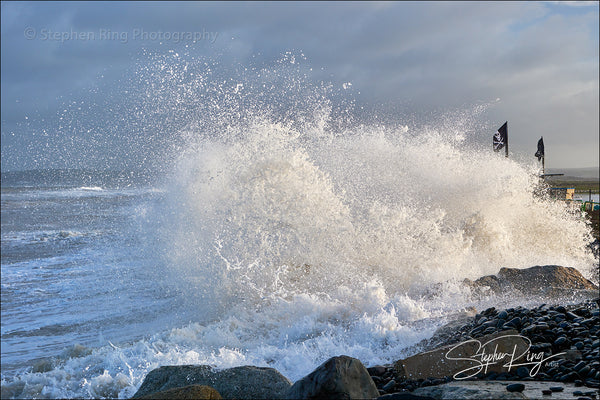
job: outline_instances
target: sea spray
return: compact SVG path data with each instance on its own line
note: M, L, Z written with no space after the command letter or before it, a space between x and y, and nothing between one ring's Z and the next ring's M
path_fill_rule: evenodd
M448 141L444 132L425 132L409 135L395 129L365 128L328 137L322 133L308 137L279 125L261 120L233 134L237 139L212 137L180 159L169 188L160 228L154 230L165 236L165 262L176 275L176 280L193 280L201 292L214 301L221 298L229 305L235 298L255 303L272 291L329 294L336 288L347 287L354 291L371 278L378 280L387 293L408 292L414 294L432 284L496 273L502 267L522 268L538 264L557 264L574 266L590 277L593 260L586 248L589 232L584 221L568 212L564 205L538 197L533 193L539 178L516 162L498 157L492 152L470 148L462 141Z
M393 362L411 352L411 346L432 335L447 315L475 304L461 284L462 279L497 273L501 267L523 268L538 264L558 264L575 267L593 279L594 260L588 251L589 229L580 217L569 212L563 204L535 195L539 180L536 168L507 159L478 144L490 134L473 122L486 110L481 106L433 121L380 125L355 119L352 99L339 101L344 96L329 84L313 84L298 61L287 54L272 67L238 66L233 78L222 79L218 66L173 54L144 65L134 79L138 90L130 92L137 111L123 120L128 127L144 124L143 132L164 133L158 144L141 141L140 152L156 158L165 180L154 200L135 207L141 247L126 250L149 261L144 274L154 281L159 297L168 292L181 298L181 303L165 312L160 332L129 343L106 343L75 355L53 357L50 371L26 371L2 382L3 397L130 397L151 369L168 364L208 364L223 368L249 364L275 368L292 380L301 378L331 356L344 354L358 358L368 365ZM495 299L520 304L544 299Z

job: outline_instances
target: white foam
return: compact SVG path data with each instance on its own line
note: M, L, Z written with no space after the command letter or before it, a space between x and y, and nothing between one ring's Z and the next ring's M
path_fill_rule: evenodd
M84 186L80 187L73 190L80 191L101 191L105 190L101 187L97 186Z

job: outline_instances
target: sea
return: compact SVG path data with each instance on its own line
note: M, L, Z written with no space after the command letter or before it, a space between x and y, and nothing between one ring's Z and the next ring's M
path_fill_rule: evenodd
M205 364L220 368L248 365L274 368L292 381L302 378L332 356L346 355L360 359L366 366L391 363L418 351L418 344L458 314L474 308L526 306L559 300L512 294L501 298L474 298L461 281L498 273L501 267L520 268L551 264L573 267L597 283L597 262L588 245L593 241L590 226L580 212L544 195L536 159L525 162L492 152L489 132L442 121L438 124L381 123L337 124L328 101L313 100L302 93L297 114L278 119L258 106L240 117L240 107L226 115L212 114L215 129L189 123L174 155L154 170L45 169L1 172L1 398L128 398L134 395L148 372L163 365ZM233 82L231 94L239 92L240 84ZM285 89L298 93L296 86Z

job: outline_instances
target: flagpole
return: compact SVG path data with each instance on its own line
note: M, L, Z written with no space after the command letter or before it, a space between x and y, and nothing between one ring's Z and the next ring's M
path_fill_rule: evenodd
M505 145L505 157L507 157L507 159L509 155L508 144L508 130L507 121L505 122L506 126L506 130Z
M542 155L542 161L543 171L543 175L545 175L545 155Z

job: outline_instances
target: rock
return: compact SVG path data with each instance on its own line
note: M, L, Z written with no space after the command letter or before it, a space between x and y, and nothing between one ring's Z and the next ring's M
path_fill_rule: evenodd
M375 400L436 400L431 397L427 397L415 395L411 393L402 392L404 393L397 393L389 394L382 396L379 397Z
M580 351L571 349L570 349L566 351L564 357L566 360L573 361L578 361L582 359L582 355Z
M522 367L518 367L516 372L517 374L520 378L524 378L530 375L529 369L527 367L521 366Z
M573 368L573 370L578 371L580 370L587 365L586 362L582 361L579 361Z
M369 375L367 370L361 362L354 358L346 356L337 356L329 359L314 371L305 377L294 383L287 393L286 398L293 399L307 399L328 398L351 399L366 399L379 397L379 393L375 384Z
M390 392L393 390L396 385L396 381L393 379L392 379L381 388L386 392Z
M538 343L533 345L532 344L530 351L533 352L545 352L550 350L551 348L551 344L549 343Z
M371 367L367 368L368 373L372 376L383 376L387 371L386 367L379 365L378 365Z
M23 398L23 391L26 385L26 383L22 380L18 380L7 383L3 382L0 386L0 399L10 399Z
M524 269L501 268L497 275L485 276L474 281L465 280L464 284L470 287L474 294L478 295L495 294L505 294L509 293L513 295L517 292L530 296L560 297L567 295L585 298L597 298L598 287L581 275L579 271L574 268L554 265L546 265L544 266L536 266ZM573 318L567 313L567 318Z
M51 371L54 367L54 363L52 359L50 358L44 358L39 360L33 365L32 370L33 373L42 373Z
M592 388L600 388L600 384L597 380L593 380L590 379L586 380L585 385Z
M597 323L597 318L587 318L589 319L584 319L584 320L580 322L580 324L588 326L588 325L591 326L596 323Z
M574 320L579 318L579 316L571 312L567 312L566 315L569 320Z
M429 342L434 344L442 342L447 338L456 334L456 331L460 328L466 325L473 320L473 310L467 310L450 316L447 318L451 321L436 330L429 341ZM483 321L483 322L487 321L487 318Z
M507 391L507 386L514 384L521 384L520 382L508 381L453 381L442 385L418 388L411 393L420 396L428 396L437 399L542 399L541 394L543 390L549 390L549 387L556 386L557 382L548 382L528 381L525 385L523 392L511 392ZM571 389L575 390L573 384L565 384L565 393ZM554 398L564 398L559 396ZM574 398L572 397L563 396L569 398Z
M525 385L520 383L514 383L506 386L506 390L510 392L523 392L524 388L525 390Z
M562 382L572 382L579 377L578 376L575 372L569 372L561 377L559 380Z
M289 380L274 369L249 366L245 366L222 370L216 370L206 365L184 365L182 366L164 366L149 372L139 389L133 397L137 398L152 393L163 391L174 388L180 388L190 385L207 385L215 388L220 395L225 398L250 399L282 399L292 384Z
M510 287L506 287L506 283L500 280L497 276L493 275L489 275L480 278L475 281L471 281L470 279L465 279L463 282L464 285L469 287L477 294L488 294L501 293L510 290ZM489 313L484 315L491 315L494 310ZM489 310L494 309L493 308L487 309Z
M521 327L522 322L520 317L516 317L505 323L505 326L508 326L517 329Z
M516 347L516 354L522 354L529 346L522 337L508 335L519 335L514 329L484 336L475 340L441 347L428 352L417 354L406 359L397 361L393 366L400 377L412 380L431 378L441 378L454 375L466 371L461 377L474 375L479 372L505 372L506 368L502 367L505 362L497 360L499 362L489 364L486 371L482 363L474 357L476 353L494 354L505 353L512 354ZM488 343L481 351L478 346Z
M429 396L436 399L514 399L523 398L520 393L507 392L505 388L506 384L502 382L486 381L457 381L441 385L419 388L411 393L421 396Z
M205 400L222 399L219 393L212 387L203 385L191 385L179 388L174 388L154 393L147 394L138 398L143 399L179 399L184 400L191 399Z
M530 268L522 269L501 268L498 274L498 278L509 282L517 289L524 292L539 291L544 291L550 287L589 290L597 290L598 287L582 276L580 272L574 268L554 265L548 265L544 266L535 266Z
M496 314L496 310L495 307L491 307L487 309L483 312L484 315L489 316L494 315ZM494 278L495 278L497 279L498 278L494 276Z
M586 377L590 373L591 369L588 365L584 366L584 367L577 371L577 374L581 377Z
M568 340L565 336L561 336L555 340L553 344L559 348L567 344L568 344Z

